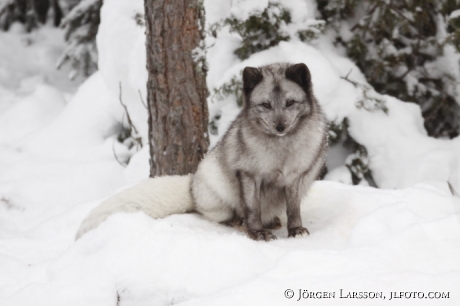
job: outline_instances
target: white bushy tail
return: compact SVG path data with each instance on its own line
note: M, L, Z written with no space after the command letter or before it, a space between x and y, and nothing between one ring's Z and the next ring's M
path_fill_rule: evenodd
M184 213L194 210L190 190L192 174L184 176L166 176L148 179L130 188L124 190L107 199L98 206L92 210L82 223L76 235L76 240L83 236L87 232L97 227L111 215L118 212L135 212L142 211L152 218L162 218L173 214Z

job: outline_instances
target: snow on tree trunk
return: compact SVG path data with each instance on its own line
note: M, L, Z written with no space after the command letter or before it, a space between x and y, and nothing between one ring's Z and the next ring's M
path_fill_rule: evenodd
M163 175L186 174L195 171L199 162L207 151L209 141L207 132L208 120L206 77L206 67L202 55L202 47L204 16L204 10L200 0L178 0L166 1L162 0L154 1L145 0L145 12L147 43L147 67L149 75L147 84L149 115L149 128L151 176Z

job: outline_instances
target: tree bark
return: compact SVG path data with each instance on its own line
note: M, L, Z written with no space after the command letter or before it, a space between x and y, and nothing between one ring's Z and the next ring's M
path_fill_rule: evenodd
M208 93L205 80L206 74L206 67L203 60L194 59L192 55L198 48L203 39L204 17L204 11L201 0L145 0L145 12L147 43L147 66L148 72L147 95L149 111L149 131L151 176L187 174L195 171L199 162L207 151L209 141L207 129L208 121L208 113L206 99Z

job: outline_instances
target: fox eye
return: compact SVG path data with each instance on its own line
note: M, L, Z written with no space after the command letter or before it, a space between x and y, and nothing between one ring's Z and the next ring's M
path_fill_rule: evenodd
M286 107L288 107L292 106L295 102L294 100L288 100L286 103Z
M271 109L272 108L270 104L271 103L265 102L261 104L263 107L267 109Z

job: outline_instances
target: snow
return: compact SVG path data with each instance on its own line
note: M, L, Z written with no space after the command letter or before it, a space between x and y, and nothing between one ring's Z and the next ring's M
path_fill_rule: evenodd
M195 214L175 215L155 220L142 213L116 214L76 242L73 237L85 216L104 199L149 176L148 145L136 152L116 140L121 127L127 125L120 96L146 145L147 133L147 112L141 100L146 101L145 28L137 25L134 15L143 13L143 0L109 0L104 2L98 38L99 70L76 89L78 83L66 80L67 71L55 71L53 67L64 47L60 30L45 28L37 33L0 33L0 223L0 305L281 305L298 303L316 305L458 305L460 299L460 197L452 195L448 182L460 193L460 138L450 140L429 138L424 130L420 107L372 92L386 103L388 114L380 110L369 111L355 106L363 92L342 77L364 85L368 84L359 69L329 42L328 35L307 45L295 38L240 61L233 53L240 40L223 28L217 38L207 36L208 84L210 92L239 75L244 66L256 66L280 61L305 62L311 71L315 93L330 120L349 118L351 136L368 148L370 166L379 189L350 185L351 177L343 163L350 152L335 149L330 153L328 181L317 181L302 205L302 219L312 235L295 239L287 238L286 228L274 232L279 239L268 243L253 241L234 229L210 222ZM208 25L234 14L240 17L267 6L269 1L207 0L205 4ZM213 100L211 95L208 101L211 119L219 113L218 135L211 135L214 146L239 111L233 96ZM299 24L314 24L315 1L278 2L295 11L290 36ZM391 292L449 292L449 299L414 298L390 299ZM382 292L386 299L361 300L339 297L347 292ZM299 289L311 292L335 292L335 299L299 299ZM459 55L449 53L439 61L447 67ZM125 168L116 161L114 155L131 161ZM286 289L292 289L294 295L290 300L285 297ZM28 38L35 42L28 47L23 46Z
M67 72L55 69L57 59L65 48L62 42L64 34L61 30L47 27L28 33L23 33L25 31L21 25L17 23L13 25L13 32L0 32L0 41L2 42L0 50L0 82L1 86L9 88L17 88L23 80L33 76L40 75L47 82L65 91L72 91L83 80L79 79L71 81L66 77Z
M449 18L452 19L456 18L460 16L460 9L458 9L454 11L450 14Z
M0 135L0 141L7 142L20 138L42 127L48 122L55 118L65 107L65 99L61 92L48 85L41 84L36 86L36 89L29 95L11 105L0 117L0 130L8 130L11 132Z
M147 138L148 129L147 122L147 113L142 101L147 101L146 86L147 81L145 39L145 29L137 24L135 18L136 14L143 15L144 9L143 1L111 1L109 5L103 5L101 11L101 19L104 21L100 24L97 37L97 41L99 56L98 66L103 79L109 91L118 113L117 116L121 117L123 112L119 102L119 96L122 96L123 103L127 106L131 119L135 122L136 128L144 139L144 143L148 143Z
M392 191L350 186L331 182L317 182L302 209L303 218L311 232L311 236L298 239L287 239L285 230L278 232L279 239L270 243L252 241L237 231L205 220L194 214L170 216L164 219L154 220L141 213L114 215L98 228L67 248L55 259L28 265L31 259L15 263L15 271L30 281L30 276L39 281L26 287L22 278L0 291L5 298L2 305L114 305L119 294L121 305L166 305L180 302L184 305L277 305L290 303L284 296L285 289L307 289L311 291L383 291L389 300L391 291L451 291L450 300L436 300L436 305L455 305L458 301L458 290L460 283L459 238L458 199L452 198L446 186L422 184L403 190ZM395 305L431 305L432 301L416 300L393 301ZM332 302L342 305L355 305L356 300L342 300ZM69 213L61 219L74 220ZM65 230L70 234L77 223ZM377 306L388 301L375 301Z

